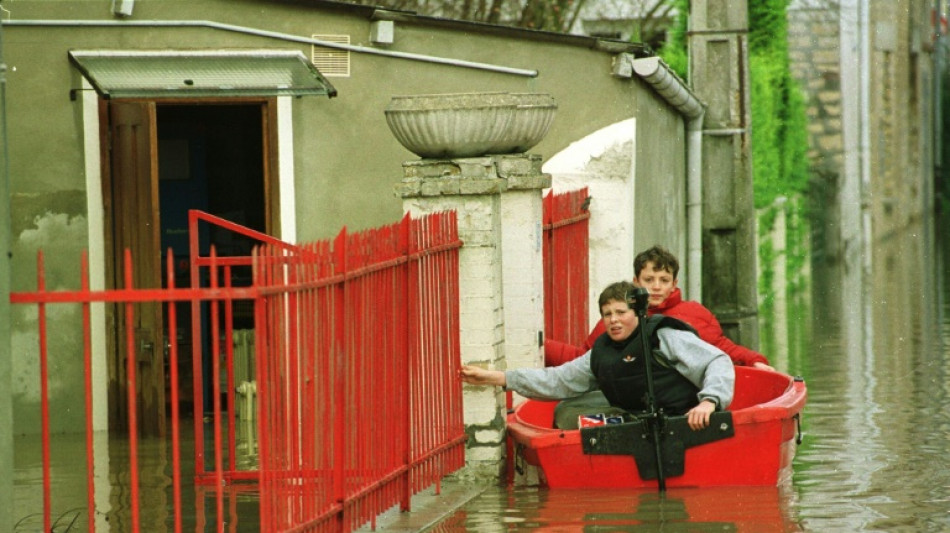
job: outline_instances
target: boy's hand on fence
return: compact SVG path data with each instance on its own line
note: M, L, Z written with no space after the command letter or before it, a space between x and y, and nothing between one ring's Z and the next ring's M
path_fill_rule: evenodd
M483 369L477 366L469 365L463 365L459 371L459 378L464 382L475 385L487 385L500 386L505 387L506 381L504 372Z

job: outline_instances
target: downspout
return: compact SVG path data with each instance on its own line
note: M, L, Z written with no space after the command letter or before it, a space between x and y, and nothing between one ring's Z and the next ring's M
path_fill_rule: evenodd
M381 49L326 41L279 32L203 20L151 20L135 21L113 20L7 20L5 26L62 27L145 27L149 28L168 27L179 28L190 27L207 28L318 46L387 57L412 60L482 70L527 77L538 77L538 71L427 55Z
M632 60L633 71L650 85L672 106L686 119L687 151L687 257L686 266L689 273L686 290L687 298L700 299L702 294L702 163L703 129L705 106L691 91L685 83L657 56Z
M703 201L702 192L702 161L703 129L705 109L703 106L702 111L696 116L692 118L687 118L687 220L688 224L687 243L688 254L687 263L690 274L687 280L687 297L696 300L702 299L702 205Z

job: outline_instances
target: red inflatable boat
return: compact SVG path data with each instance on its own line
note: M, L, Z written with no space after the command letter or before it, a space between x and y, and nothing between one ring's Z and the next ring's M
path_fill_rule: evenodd
M736 388L733 402L728 411L714 414L711 426L697 433L689 429L683 417L659 417L660 446L656 446L651 423L643 421L572 430L553 429L554 402L527 400L518 405L508 417L508 433L513 441L516 459L537 467L541 481L551 488L657 488L661 475L667 487L756 486L775 486L792 475L792 460L801 437L801 414L806 402L806 386L804 380L784 374L736 366Z

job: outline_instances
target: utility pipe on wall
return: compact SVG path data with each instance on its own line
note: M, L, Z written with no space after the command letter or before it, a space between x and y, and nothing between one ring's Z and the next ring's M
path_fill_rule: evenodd
M686 291L689 298L699 299L702 295L702 148L705 107L682 80L657 56L633 60L633 69L636 74L653 86L661 96L686 118L687 150L687 266L688 274Z
M538 71L508 67L484 63L404 52L385 50L369 47L332 42L290 34L204 20L145 20L141 21L89 20L10 20L3 23L7 26L70 27L151 27L172 27L176 28L189 27L209 28L269 38L361 53L470 68L528 77L538 77Z

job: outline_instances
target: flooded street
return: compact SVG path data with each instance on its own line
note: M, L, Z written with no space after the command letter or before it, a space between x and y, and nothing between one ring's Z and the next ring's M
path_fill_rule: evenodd
M437 531L709 531L817 531L950 531L950 288L950 233L920 225L875 245L870 257L860 257L845 265L817 265L811 306L791 310L792 330L811 332L799 343L791 343L773 363L785 372L806 377L809 395L803 422L805 436L794 461L794 478L790 484L777 488L683 489L666 492L549 490L531 488L493 489L476 498L440 526ZM949 221L940 219L933 227L946 228Z
M806 332L771 359L779 369L806 378L809 398L803 421L804 439L797 452L792 482L779 487L677 489L666 492L619 490L549 490L532 487L490 487L431 529L440 532L548 531L552 532L663 531L775 531L950 531L950 332L950 233L921 225L876 244L870 257L852 257L843 264L819 264L813 274L811 298L790 309L790 330ZM86 531L83 436L54 436L52 464L54 531ZM257 497L252 491L227 493L219 510L212 487L195 489L187 478L181 484L185 531L214 531L218 511L225 515L225 531L257 531ZM140 444L142 531L171 531L172 503L169 445L164 439L144 439ZM109 450L108 464L97 463L97 531L129 531L127 457L118 456L126 446L96 442ZM37 531L42 528L41 461L38 437L26 436L17 440L15 484L17 531ZM191 458L190 444L186 443L183 460ZM946 228L948 220L939 220L933 228Z

